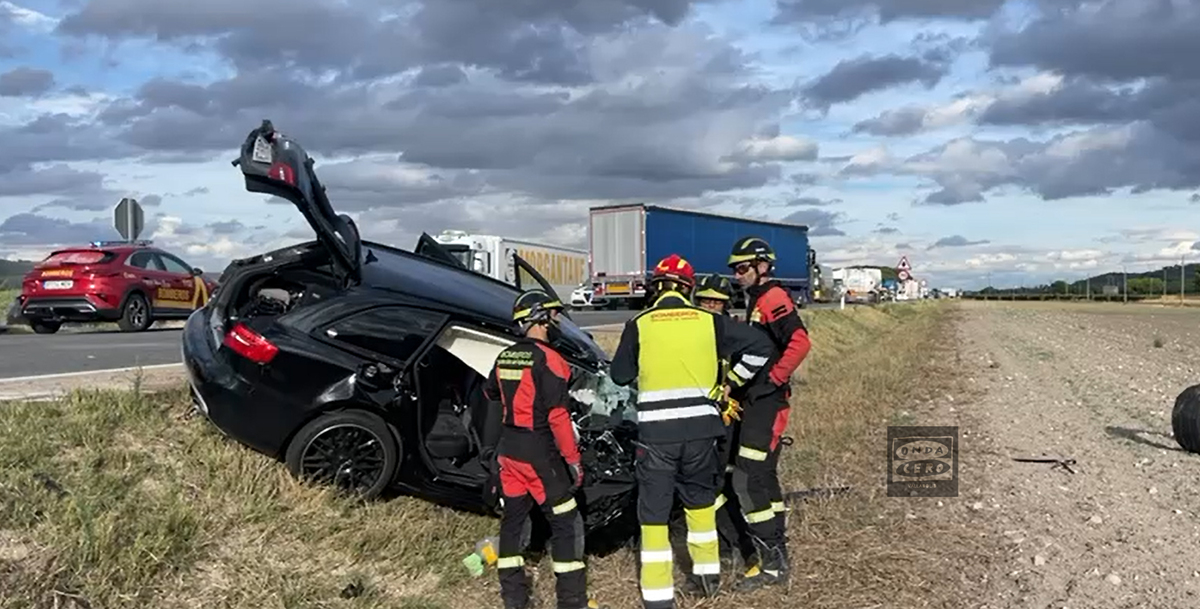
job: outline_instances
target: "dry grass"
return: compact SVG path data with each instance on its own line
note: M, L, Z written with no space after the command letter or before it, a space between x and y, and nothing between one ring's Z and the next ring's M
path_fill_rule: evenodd
M479 538L496 533L496 520L459 513L407 497L364 505L292 481L282 467L221 437L203 420L182 418L187 393L181 389L145 396L118 391L80 392L53 403L7 404L0 412L0 608L69 607L73 598L87 599L80 607L325 607L478 608L499 604L495 573L473 581L459 562ZM940 341L946 306L928 303L804 313L816 347L799 377L790 432L796 443L784 453L781 469L787 488L853 484L853 494L794 506L789 521L795 574L790 591L764 591L736 602L737 606L780 607L922 606L949 593L941 581L959 558L939 549L957 533L913 526L903 515L916 504L883 496L885 425L912 418L896 414L922 396L917 379L931 364L930 348ZM610 608L639 607L634 558L629 551L591 560L591 587ZM544 566L537 587L546 593L553 576ZM617 335L597 332L597 337L611 353ZM682 606L729 607L727 598Z

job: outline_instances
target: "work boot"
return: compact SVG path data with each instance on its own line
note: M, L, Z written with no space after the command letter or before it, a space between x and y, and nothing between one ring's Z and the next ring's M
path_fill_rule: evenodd
M686 579L683 588L683 593L693 596L698 596L708 598L716 596L719 591L720 583L720 579L719 575L701 575L689 574Z
M783 552L778 544L763 542L755 538L755 545L759 548L760 563L750 567L735 587L735 591L740 592L752 591L767 586L776 585L786 582L785 561Z

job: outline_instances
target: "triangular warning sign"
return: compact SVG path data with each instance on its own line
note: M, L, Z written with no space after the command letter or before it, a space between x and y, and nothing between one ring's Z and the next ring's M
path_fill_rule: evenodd
M896 268L899 270L911 270L909 262L906 256L902 256Z

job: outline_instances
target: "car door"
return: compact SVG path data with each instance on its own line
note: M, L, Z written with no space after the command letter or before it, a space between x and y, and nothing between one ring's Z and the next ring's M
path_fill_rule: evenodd
M461 260L453 255L427 233L423 232L419 238L417 244L414 249L414 253L456 267L466 269Z
M137 279L143 287L149 298L152 309L158 310L171 309L171 297L178 295L172 293L172 278L159 258L152 251L144 250L133 253L126 264L138 270Z
M201 276L195 273L192 267L174 255L163 252L156 252L167 272L172 276L173 286L176 290L187 291L188 310L194 310L203 306L209 298L208 287Z

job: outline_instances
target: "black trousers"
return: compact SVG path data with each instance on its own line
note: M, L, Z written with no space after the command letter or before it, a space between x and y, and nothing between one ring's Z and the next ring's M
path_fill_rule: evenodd
M692 575L714 589L719 579L719 540L714 506L723 475L723 467L718 452L717 437L674 443L638 443L636 451L638 487L638 514L641 527L640 582L644 608L649 609L670 609L674 607L673 566L674 559L668 537L668 526L676 491L680 495L686 516L688 536L688 549L692 564Z
M503 456L500 459L503 506L500 530L498 572L505 609L524 609L529 605L530 583L524 568L523 550L526 525L531 511L540 505L551 526L551 554L556 580L557 609L583 609L587 606L586 583L586 566L584 562L584 524L570 485L565 467L561 462L548 459L531 463Z
M782 435L786 429L790 412L788 401L790 391L783 387L752 402L746 407L736 451L733 484L750 531L756 537L770 548L785 551L786 532L782 489L778 476L778 464Z

